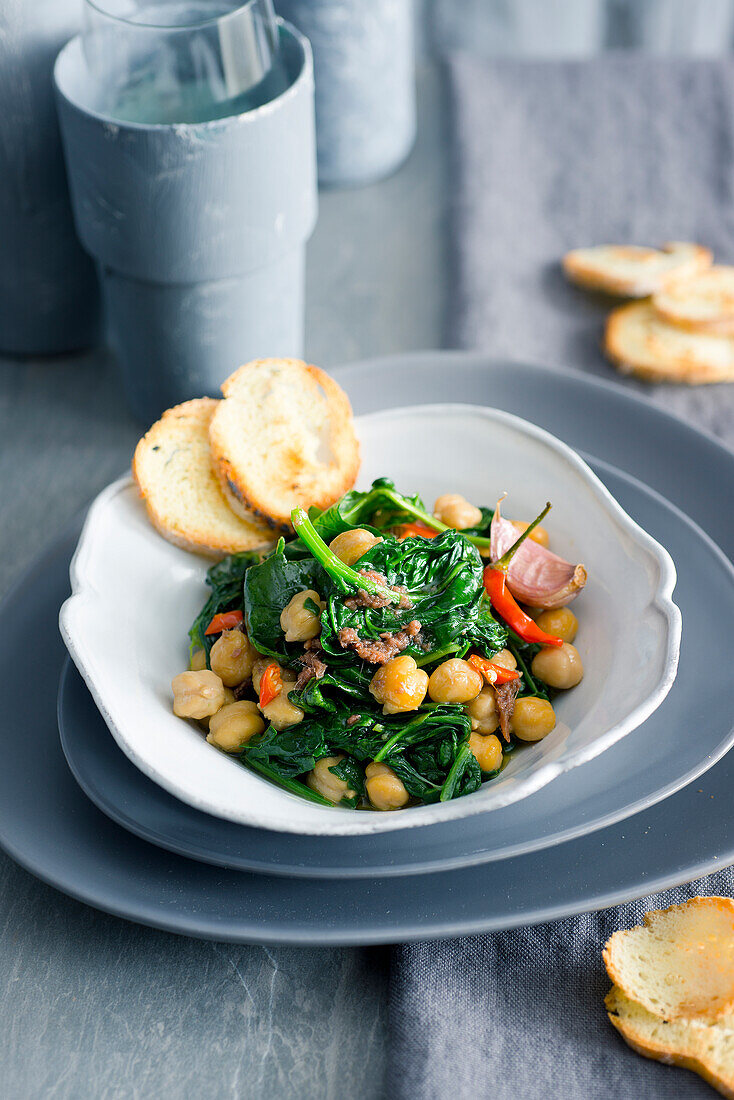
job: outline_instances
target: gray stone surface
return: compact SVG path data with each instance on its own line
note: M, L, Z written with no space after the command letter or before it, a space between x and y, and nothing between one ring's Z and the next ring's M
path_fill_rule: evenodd
M53 1097L59 1100L224 1097L377 1097L382 1089L386 978L385 952L374 950L261 949L198 942L143 928L96 912L44 886L0 854L0 1093L14 1100ZM310 248L307 287L307 337L309 357L328 368L359 357L440 344L442 320L444 186L439 148L443 122L441 85L435 73L425 72L420 80L420 139L407 165L393 178L371 187L323 194L318 227ZM0 360L0 591L5 592L36 552L58 534L78 508L125 468L141 428L125 411L119 384L105 353L36 361Z

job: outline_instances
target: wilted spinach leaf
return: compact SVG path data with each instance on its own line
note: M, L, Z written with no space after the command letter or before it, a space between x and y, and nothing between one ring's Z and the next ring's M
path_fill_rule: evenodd
M239 554L227 556L208 570L205 582L212 591L206 603L194 622L189 632L191 651L202 648L206 651L208 665L210 650L217 636L206 636L205 631L214 616L222 611L241 610L243 605L243 583L246 572L261 559L258 552L244 552Z
M348 788L355 792L351 798L343 797L340 804L354 807L358 805L365 793L365 783L364 772L356 760L347 754L338 764L330 766L329 770L348 783Z
M313 588L325 602L318 655L325 665L290 699L306 713L303 721L279 732L272 726L251 740L241 755L242 763L296 794L320 804L330 803L306 784L306 776L324 757L343 757L330 769L356 793L341 805L358 806L365 798L364 768L370 761L385 762L399 775L412 799L428 802L455 798L476 790L482 783L481 771L469 747L470 721L462 705L425 702L415 711L386 716L368 689L376 668L339 643L339 631L350 626L366 641L396 632L413 619L422 623L419 635L403 650L428 671L441 660L473 650L489 658L509 643L524 672L538 647L526 646L493 617L483 584L483 563L476 547L487 548L492 511L483 508L480 524L464 533L448 529L431 539L395 537L393 528L416 521L437 527L419 496L402 496L389 479L378 479L367 492L352 491L330 508L295 522L300 535L280 543L263 561L257 553L235 555L210 568L207 580L212 593L190 631L192 648L203 646L208 655L214 639L203 634L215 613L242 608L249 637L259 651L298 671L302 666L303 643L286 643L279 616L295 594ZM341 532L362 526L383 537L352 569L328 552L328 544ZM355 570L368 569L385 576L387 586L373 583L371 593L394 601L383 607L347 606L347 601L368 587ZM394 587L406 588L412 606L399 609ZM545 696L545 686L526 679L524 689Z
M406 497L398 493L391 479L383 478L374 481L368 492L350 491L330 508L322 512L312 509L309 516L322 539L328 543L340 532L357 527L365 527L377 534L388 527L415 519L418 512L425 513L425 506L419 496Z
M360 709L360 704L371 709L374 705L374 699L369 693L369 686L374 670L349 654L340 662L333 661L327 668L326 674L320 678L311 678L300 692L291 692L290 699L308 713L317 713L321 710L336 714L341 706L351 707L350 714Z
M542 648L539 644L527 642L521 638L512 630L508 628L508 639L507 646L516 658L518 670L522 673L521 687L519 697L528 696L536 696L549 701L554 692L542 680L532 675L530 667L535 656Z
M326 739L324 725L316 720L307 720L278 732L273 726L269 726L262 735L252 740L241 755L249 761L258 761L275 768L282 776L295 777L312 770L317 760L332 754Z
M382 761L394 769L412 796L427 802L456 797L476 789L481 782L481 774L468 747L470 722L462 707L452 704L428 704L409 714L384 716L373 701L358 711L358 721L347 721L354 713L351 706L338 702L333 709L280 732L271 727L249 743L242 759L253 764L262 763L286 778L293 778L313 769L317 760L327 756L345 754L351 763L343 762L334 770L356 790L357 769L362 775L358 762Z
M483 567L478 552L458 533L451 529L433 539L407 538L401 541L388 535L359 560L359 568L373 570L387 578L388 585L407 588L411 609L400 609L394 605L378 609L348 606L343 597L343 586L330 578L327 587L328 605L322 616L321 643L326 653L335 656L343 655L344 651L339 640L339 631L349 628L356 630L362 640L378 640L383 633L394 634L413 619L421 623L421 633L402 651L425 664L428 657L466 650L469 645L476 646L483 655L489 656L502 648L506 637L505 628L494 619L485 598L482 580Z
M417 521L440 530L443 525L435 521L419 494L407 496L398 492L390 479L381 478L374 481L370 490L366 492L351 491L330 508L321 513L312 508L308 514L318 533L327 543L338 534L345 530L356 527L366 527L376 533L381 533L390 528ZM482 517L478 527L465 529L462 534L476 545L486 550L489 548L489 528L493 514L493 509L481 508Z
M289 662L303 649L301 645L286 643L284 634L280 624L280 615L293 596L302 591L313 589L321 594L325 584L326 577L318 562L309 555L294 560L286 556L282 539L275 550L261 563L248 570L244 586L244 609L246 630L253 645L262 653Z

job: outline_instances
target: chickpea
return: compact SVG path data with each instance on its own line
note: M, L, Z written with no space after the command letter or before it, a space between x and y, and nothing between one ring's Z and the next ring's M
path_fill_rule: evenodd
M279 730L298 723L304 719L304 711L289 700L290 692L295 688L296 674L290 669L281 667L281 676L283 687L275 699L260 709L266 720ZM254 691L259 694L261 678L266 668L271 664L276 663L271 658L261 657L253 663L252 679Z
M262 675L269 665L276 663L272 658L259 656L253 663L252 676L252 684L255 694L259 693ZM283 683L289 682L293 683L296 679L296 674L293 670L279 666Z
M479 765L482 772L487 773L493 772L501 767L503 756L502 746L499 739L492 734L485 736L474 732L470 734L469 746Z
M528 539L534 541L546 549L549 545L549 535L547 529L539 525L529 534ZM527 529L529 522L521 521L515 521L515 525L519 528L521 532Z
M178 716L184 718L202 719L215 714L225 702L224 687L219 676L208 670L182 672L174 678L171 684L174 696L173 711Z
M543 611L535 617L535 621L543 631L560 638L565 642L571 643L575 639L579 625L576 615L566 607Z
M230 688L224 687L224 700L221 707L219 709L235 702L235 696L233 691ZM203 730L208 731L210 726L210 718L213 716L207 716L197 721L199 725Z
M434 506L434 517L444 523L449 527L459 530L478 526L482 519L482 513L480 509L466 500L463 496L456 494L443 494L436 499Z
M509 649L504 649L490 658L492 662L497 664L507 669L514 670L517 668L517 661L513 653Z
M560 648L551 646L542 648L536 655L531 666L532 673L550 686L557 689L568 689L577 685L583 677L583 665L577 649L571 644L564 642Z
M220 678L226 687L234 687L251 677L256 652L245 634L241 631L236 629L223 632L212 647L210 654L210 667Z
M409 801L409 794L401 780L389 766L380 762L372 762L365 768L366 788L368 797L374 809L385 811L399 809Z
M304 717L304 711L299 707L290 701L290 692L294 689L295 680L287 678L287 671L283 673L283 687L279 694L269 703L261 709L263 715L278 731L301 722Z
M556 724L555 713L550 703L540 698L534 697L523 697L516 700L510 727L516 738L523 741L532 742L541 740L550 733Z
M484 682L483 676L464 660L457 658L452 658L442 663L433 671L428 682L428 693L433 702L444 703L467 703L478 696L482 689Z
M210 719L207 739L209 743L226 752L236 753L242 750L252 737L264 731L265 725L254 701L243 700L233 702L223 707Z
M202 648L196 650L191 654L190 663L190 671L201 671L207 669L206 651Z
M333 539L329 545L329 549L344 563L349 566L353 566L363 555L375 545L383 540L364 529L357 528L353 530L349 530L342 532Z
M301 722L304 717L304 711L289 700L290 691L286 690L285 683L284 688L275 699L262 708L262 713L269 723L273 725L276 730L281 730Z
M259 656L253 661L252 674L252 685L255 693L258 694L260 689L260 684L263 673L269 664L273 663L272 659L265 657Z
M315 637L321 632L321 623L318 615L304 605L309 601L313 602L320 610L324 610L325 604L314 590L306 590L293 596L280 615L280 624L285 634L285 642L295 642L304 641Z
M377 701L383 704L383 714L401 713L417 709L424 700L429 685L429 678L426 672L418 668L415 660L406 654L392 658L379 668L372 679L368 689Z
M496 706L496 697L492 686L486 685L482 689L478 696L467 704L465 709L471 720L471 730L482 735L492 734L498 728L499 722Z
M309 787L333 803L337 804L345 797L350 799L355 797L356 792L350 788L347 782L336 775L330 769L336 766L344 759L344 754L325 757L317 761L313 770L309 772L306 781Z

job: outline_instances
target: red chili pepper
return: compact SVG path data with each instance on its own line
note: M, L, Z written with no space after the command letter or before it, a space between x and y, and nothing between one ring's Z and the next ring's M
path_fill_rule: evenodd
M518 679L520 674L517 670L511 669L485 658L475 655L471 655L466 661L487 680L487 682L493 685L500 685Z
M402 525L397 528L398 536L399 540L401 541L409 537L436 538L441 532L431 528L424 524L419 522L415 522Z
M275 663L271 663L266 668L261 678L259 693L259 706L261 709L266 706L276 698L282 689L282 679L280 667Z
M506 586L506 573L490 564L484 570L484 585L493 607L511 628L526 642L558 647L563 645L563 639L543 632L537 625L519 606Z
M211 621L205 631L206 636L222 632L229 629L233 629L243 622L243 615L242 611L236 610L232 611L216 614Z
M508 550L496 561L491 563L485 568L483 576L485 589L493 607L513 630L526 642L558 647L563 645L562 639L542 631L537 625L519 606L506 585L506 576L512 558L525 540L539 524L551 508L550 501L543 510L528 526Z

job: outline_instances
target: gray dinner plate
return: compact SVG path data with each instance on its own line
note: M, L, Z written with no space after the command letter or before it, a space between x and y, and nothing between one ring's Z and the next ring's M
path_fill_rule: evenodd
M0 843L13 858L46 882L98 908L157 927L202 937L243 942L321 944L391 942L509 928L618 903L711 871L734 860L734 814L730 812L734 775L734 753L727 754L696 783L622 823L536 853L467 868L399 878L335 880L298 879L227 870L172 854L139 839L107 818L82 793L63 758L56 726L56 686L65 652L56 628L57 609L68 593L68 564L80 530L78 525L43 555L0 607L0 654L5 674L0 680L0 734L4 761L0 774ZM731 556L734 546L731 501L734 497L734 459L727 449L625 391L574 375L453 353L429 355L391 358L339 372L358 413L383 405L452 399L493 404L544 425L570 443L634 472L692 515ZM31 618L35 628L33 651L17 644ZM709 680L698 688L704 695L701 719L690 735L696 737L704 716ZM23 732L18 729L17 698L23 698Z
M627 512L671 552L679 574L674 598L681 609L684 626L679 675L663 705L639 728L589 764L564 774L534 795L504 809L421 829L418 838L412 830L362 837L323 837L291 835L242 826L208 815L181 802L142 774L117 747L75 666L68 660L59 687L58 718L62 747L72 771L83 790L108 816L135 834L172 851L226 867L272 874L337 878L415 874L465 866L525 854L606 827L669 796L712 766L734 742L734 718L729 687L730 623L734 621L734 567L702 531L662 497L604 463L591 459L594 469ZM700 704L696 688L705 680L709 685L706 722L699 725ZM696 737L689 734L698 725Z

